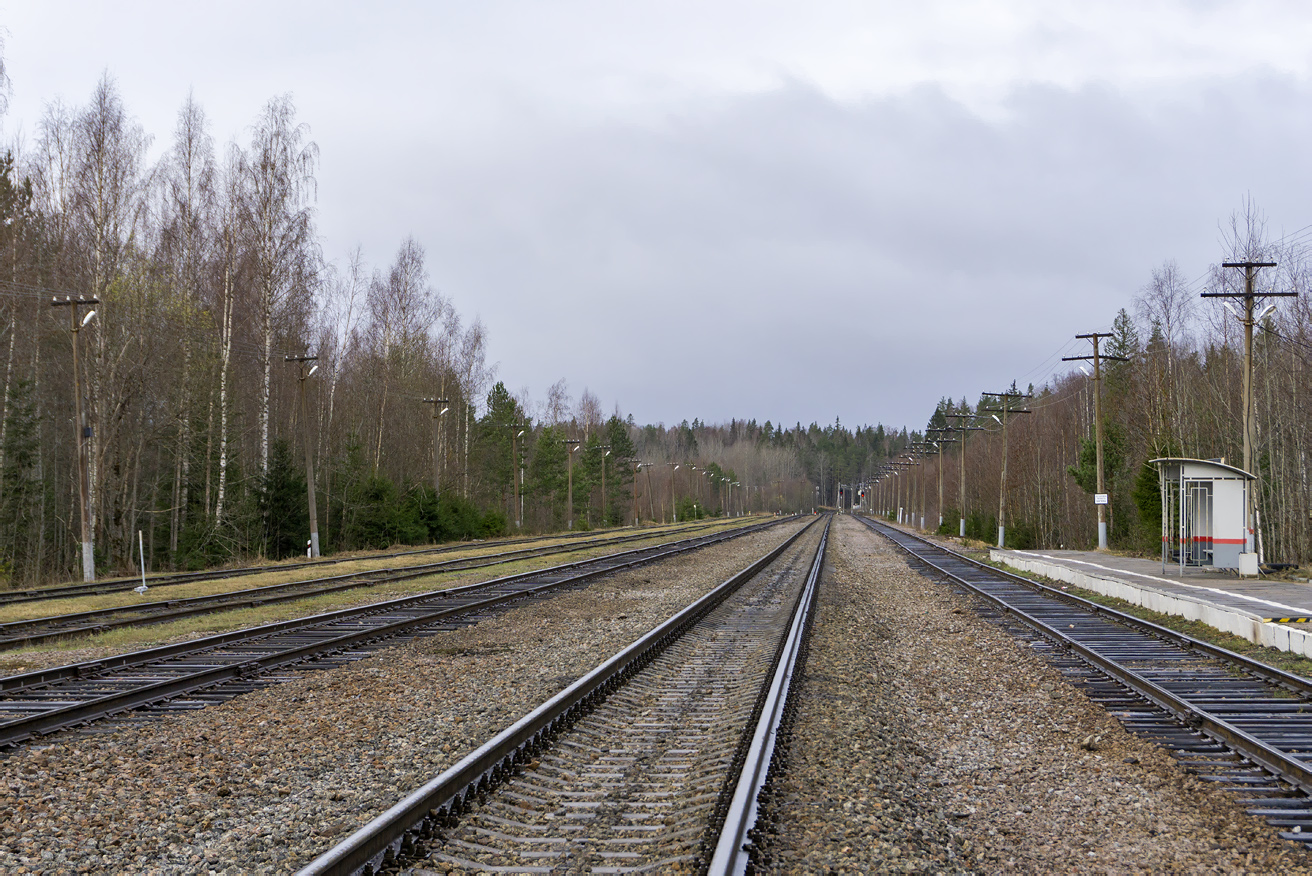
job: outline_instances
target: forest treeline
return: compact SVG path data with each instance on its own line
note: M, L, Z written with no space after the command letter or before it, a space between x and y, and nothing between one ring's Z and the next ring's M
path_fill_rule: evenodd
M1133 313L1123 309L1116 313L1100 351L1127 361L1103 361L1104 468L1109 502L1109 546L1154 555L1161 551L1161 502L1154 458L1173 456L1220 460L1242 467L1242 388L1244 361L1241 301L1202 295L1206 293L1243 293L1244 270L1222 267L1224 261L1274 262L1276 266L1256 271L1257 307L1252 351L1255 424L1254 469L1258 547L1266 562L1312 562L1312 477L1308 456L1312 441L1307 370L1312 351L1312 306L1307 295L1312 278L1307 231L1272 239L1261 211L1249 201L1222 225L1223 256L1198 279L1188 280L1171 260L1154 270L1134 299ZM1038 386L1018 390L1033 397L1011 402L1032 412L1009 419L1006 536L1010 547L1089 549L1097 543L1093 380L1081 371L1067 371ZM998 400L981 395L975 404L945 396L937 405L926 431L966 422L985 428L965 434L968 533L989 542L996 538L1001 483L1002 429L989 409L998 408ZM942 514L945 532L956 533L960 511L960 444L943 444L944 502L938 501L939 455L934 447L904 478L926 481L925 513L932 527ZM1063 355L1089 355L1090 342L1074 339ZM916 432L911 441L923 440L927 432ZM918 487L912 507L920 508Z
M562 379L540 403L513 395L496 379L482 323L462 317L431 281L422 245L406 238L386 267L368 266L358 251L343 264L328 263L320 251L315 221L318 150L288 95L270 99L241 139L218 145L200 103L189 97L177 112L175 128L152 161L152 138L133 118L108 73L83 105L49 104L29 143L17 143L0 157L0 577L16 587L77 576L81 569L80 452L96 568L101 574L136 568L140 544L151 569L188 568L304 554L309 531L306 460L312 464L320 542L325 553L491 535L755 511L808 509L817 498L812 484L851 436L841 429L757 427L754 422L641 426L586 391L575 401ZM74 341L79 355L75 394Z
M882 466L924 438L924 431L746 420L644 426L585 391L575 400L562 379L539 401L509 392L489 361L487 332L433 287L422 244L405 238L387 266L368 266L358 250L343 263L329 263L320 251L315 221L318 151L289 96L271 98L242 137L219 146L199 102L187 98L166 143L155 149L106 74L83 105L49 104L31 137L0 157L0 581L21 587L80 574L79 449L97 568L103 573L136 568L139 543L152 569L189 568L303 554L309 534L306 460L312 467L320 542L325 553L462 538L748 512L805 510L838 502L840 486L871 482ZM1151 549L1158 535L1156 481L1147 460L1164 454L1240 460L1241 330L1225 308L1199 298L1200 290L1234 290L1243 276L1218 266L1193 283L1167 262L1140 291L1133 311L1117 314L1103 351L1128 361L1105 363L1106 460L1112 546ZM1309 351L1308 259L1300 236L1271 241L1252 206L1232 218L1225 257L1276 261L1258 275L1262 288L1299 292L1262 320L1255 342L1258 493L1263 548L1268 559L1306 563L1312 556L1305 373ZM1094 541L1091 381L1068 371L1040 386L1009 428L1008 539L1017 546L1089 546ZM966 513L977 536L994 532L1000 487L1001 435L986 413L965 439ZM945 444L943 508L938 503L939 456L923 457L929 520L957 518L960 447ZM947 414L982 414L955 392L939 401L928 427L944 426ZM80 354L75 394L73 340Z

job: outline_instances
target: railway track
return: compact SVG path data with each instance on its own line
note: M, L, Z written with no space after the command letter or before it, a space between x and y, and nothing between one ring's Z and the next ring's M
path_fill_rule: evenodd
M338 557L299 561L294 564L267 564L229 569L216 569L148 575L145 580L149 589L162 588L213 580L219 580L353 562L393 559L513 545L545 539L521 537L494 541L468 542L361 556ZM0 592L0 607L31 602L130 592L142 585L140 576L97 580L93 582ZM599 537L590 533L580 532L549 536L552 541L615 542L645 537L652 537L652 533L614 537ZM662 530L661 535L670 535L705 528L706 524L694 524Z
M376 569L179 599L150 601L32 619L0 623L0 651L30 646L71 637L100 634L113 629L165 623L181 619L237 609L284 603L326 594L393 583L416 578L495 566L527 559L652 539L665 534L639 533L553 544L393 568Z
M929 577L945 580L986 601L983 613L1030 642L1034 650L1134 733L1169 749L1186 769L1232 793L1251 815L1262 817L1287 840L1312 847L1312 681L1254 661L1227 650L973 560L894 527L862 519L870 527L910 554L913 565Z
M329 668L413 638L474 623L514 601L546 598L564 589L584 586L595 577L702 548L776 525L778 520L625 551L483 582L296 619L97 660L0 678L0 748L11 747L39 735L93 723L133 710L141 717L199 708L283 679L287 672L307 668Z
M828 529L828 518L822 527L811 525L560 693L301 870L301 876L394 872L404 868L524 873L745 872L754 854L755 802L766 780L794 672L801 666Z

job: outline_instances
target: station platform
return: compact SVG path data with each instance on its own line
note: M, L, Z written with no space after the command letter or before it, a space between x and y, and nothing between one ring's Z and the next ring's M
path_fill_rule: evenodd
M1204 567L1185 567L1182 576L1180 566L1168 564L1164 575L1160 561L1123 557L1104 553L1061 550L1035 551L1002 550L990 549L991 559L1024 572L1029 572L1123 600L1154 611L1199 621L1254 643L1312 657L1312 585L1292 581L1246 578Z

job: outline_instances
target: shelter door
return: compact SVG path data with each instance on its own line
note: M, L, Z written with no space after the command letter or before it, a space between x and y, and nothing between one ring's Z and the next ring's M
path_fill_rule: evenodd
M1208 480L1198 481L1183 481L1182 486L1184 505L1182 519L1182 547L1185 563L1191 565L1212 565L1213 527L1213 505L1212 482Z

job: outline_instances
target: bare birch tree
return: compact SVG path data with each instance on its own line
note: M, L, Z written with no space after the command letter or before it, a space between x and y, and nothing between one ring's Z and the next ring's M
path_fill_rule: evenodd
M190 93L178 114L173 146L165 171L165 234L167 255L174 292L184 299L184 314L198 312L202 299L202 276L212 233L215 173L213 143L208 131L204 112ZM181 372L178 376L177 420L169 540L171 556L177 554L179 533L186 526L191 474L192 411L193 363L198 326L184 323L181 336L182 354Z
M125 416L138 389L140 360L132 350L145 340L115 311L121 292L130 300L140 287L116 287L147 218L149 179L145 171L146 150L151 140L137 123L129 117L114 82L106 72L98 83L89 106L76 119L77 154L72 202L75 230L87 249L88 292L102 299L98 321L89 324L91 355L87 370L88 409L91 432L88 442L88 501L91 512L93 533L99 530L106 489L121 496L122 479L118 485L107 485L105 463L109 454L124 451L114 443L128 421ZM124 541L124 520L115 514L112 520L116 539Z
M315 173L318 162L318 146L308 139L308 125L295 123L295 107L289 94L274 98L266 105L255 126L249 151L243 153L241 169L244 186L242 206L255 268L263 356L258 405L259 431L259 472L267 476L269 459L271 381L277 316L288 300L299 290L305 293L304 279L313 272L314 229L312 204L317 192Z

